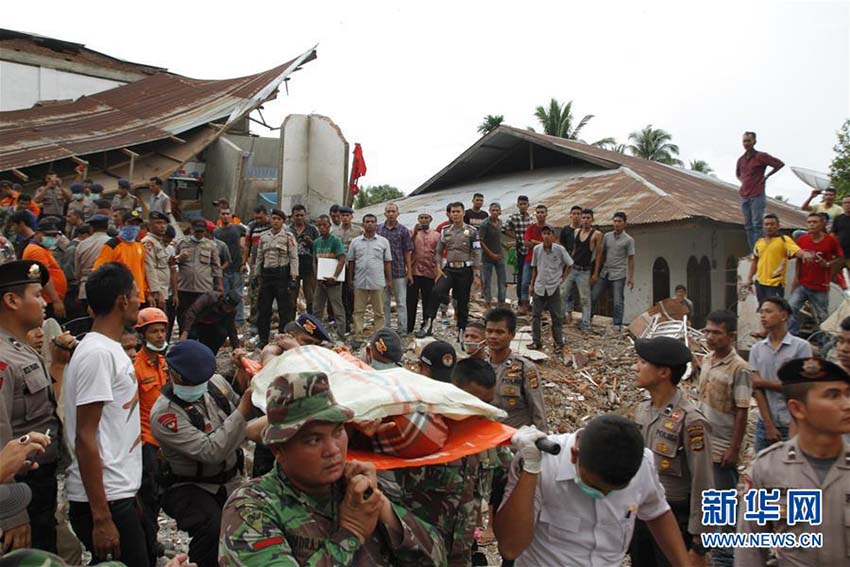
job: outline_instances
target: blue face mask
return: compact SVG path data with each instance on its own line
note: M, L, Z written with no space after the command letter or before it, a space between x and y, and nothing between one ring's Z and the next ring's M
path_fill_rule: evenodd
M128 225L121 228L118 235L121 240L129 242L135 241L138 236L141 228L137 225Z
M57 237L53 236L42 236L41 242L43 246L49 249L55 249L57 241Z
M605 498L605 494L599 490L593 487L589 486L583 482L580 476L578 462L576 462L575 467L575 482L578 487L588 496L595 500L601 499Z
M400 367L394 363L389 363L380 361L372 360L371 365L374 370L396 369Z
M173 390L175 395L179 398L187 402L194 402L201 398L207 390L207 383L205 382L198 385L185 385L173 384Z

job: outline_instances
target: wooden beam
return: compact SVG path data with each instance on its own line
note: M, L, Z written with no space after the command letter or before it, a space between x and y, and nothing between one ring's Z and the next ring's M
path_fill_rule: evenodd
M22 171L13 168L11 170L14 175L20 179L25 182L29 181L29 176L22 172Z
M137 158L140 154L137 153L132 151L127 148L120 148L119 152L120 151L131 158L131 163L133 158Z
M70 159L79 165L82 165L87 167L89 166L89 162L80 158L76 156L71 156Z
M185 142L187 141L183 139L176 136L169 136L169 138L168 139L176 143L183 144L187 143Z

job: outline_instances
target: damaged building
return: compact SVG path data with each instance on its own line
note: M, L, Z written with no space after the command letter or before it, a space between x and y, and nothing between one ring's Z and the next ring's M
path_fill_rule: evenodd
M220 80L193 79L151 66L120 60L71 42L9 30L0 31L0 178L19 183L30 193L40 186L46 173L57 173L67 186L79 173L113 192L120 177L129 179L144 203L147 179L154 176L167 180L166 192L181 202L185 218L216 215L212 200L226 197L237 214L246 216L261 199L259 195L268 192L275 203L281 200L284 129L275 138L262 138L249 133L250 113L261 110L263 102L274 99L293 73L317 57L315 47L276 67L249 76ZM323 200L341 200L346 189L348 147L338 128L325 118L312 116L291 121L299 127L289 135L293 154L297 150L304 162L327 160L329 151L336 171L331 181L296 174L292 182L295 193L324 195ZM327 143L318 148L301 140L312 135ZM306 163L306 170L315 169L315 164ZM318 190L323 183L332 187Z
M625 289L625 321L629 321L658 300L670 297L677 283L686 285L694 305L693 323L700 326L711 309L736 308L738 301L738 259L748 253L737 188L714 177L602 149L578 142L502 125L480 139L398 203L403 225L414 226L418 212L430 212L435 225L446 218L445 207L451 201L461 201L469 207L474 193L483 193L486 204L500 201L503 221L516 211L516 196L528 195L531 215L536 204L548 206L548 222L559 228L569 223L569 209L575 205L594 209L597 226L610 231L613 213L623 210L628 216L627 232L634 237L636 246L634 290ZM766 211L778 215L784 228L804 227L805 215L790 205L769 198ZM358 211L357 218L368 212L382 216L382 204ZM602 300L598 313L608 314L610 307Z

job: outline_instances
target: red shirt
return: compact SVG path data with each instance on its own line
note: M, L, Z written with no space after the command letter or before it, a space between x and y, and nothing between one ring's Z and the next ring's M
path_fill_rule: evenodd
M744 154L738 159L736 167L736 176L741 182L741 186L739 192L740 196L746 198L756 197L764 194L765 188L765 171L768 166L775 168L781 167L785 163L765 152L756 151L750 156Z
M530 240L541 241L543 240L541 228L543 228L536 222L528 226L525 233L524 238L528 250L525 256L525 262L531 264L533 253L533 247L527 243Z
M812 291L823 292L828 291L832 277L832 267L822 267L818 262L807 262L803 261L800 264L799 283ZM830 261L844 254L842 249L836 237L832 234L826 234L819 242L815 243L810 233L798 237L797 243L801 249L815 252L820 259Z

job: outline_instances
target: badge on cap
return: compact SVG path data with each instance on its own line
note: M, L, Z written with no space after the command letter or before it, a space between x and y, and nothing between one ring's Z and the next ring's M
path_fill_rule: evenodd
M388 351L388 347L387 347L385 342L384 342L383 338L379 338L375 343L376 348L379 353L384 354Z
M805 360L802 367L801 374L804 377L811 380L819 380L825 376L825 371L821 362L819 359L811 358Z
M27 278L31 280L39 280L41 277L40 265L36 264L32 264L28 270L27 274Z
M302 326L307 333L311 335L313 335L315 332L317 328L315 324L307 318L302 324Z
M452 366L454 361L454 357L452 353L447 353L442 356L442 362L443 366L448 368Z

